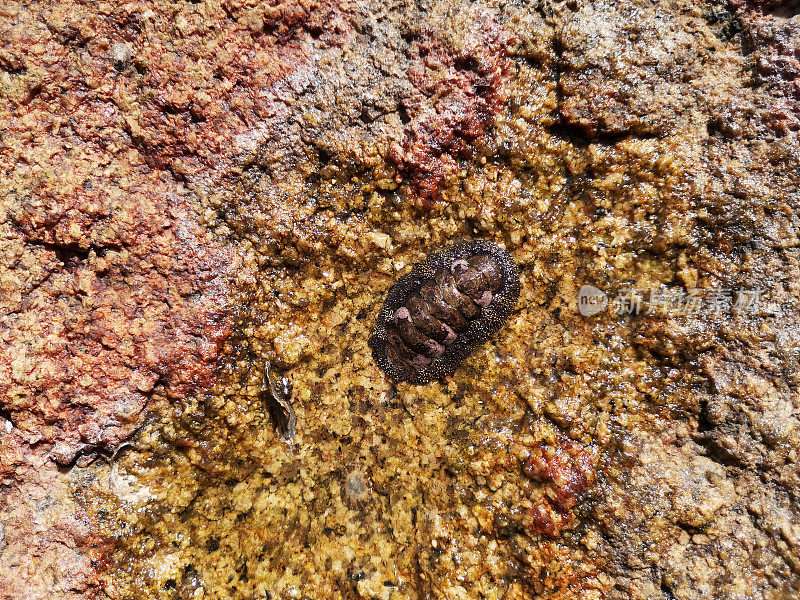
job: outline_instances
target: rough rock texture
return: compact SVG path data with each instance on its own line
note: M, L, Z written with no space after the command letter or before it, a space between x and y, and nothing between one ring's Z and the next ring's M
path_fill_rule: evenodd
M772 599L800 597L800 316L800 66L800 20L795 2L516 2L448 0L260 3L240 0L171 4L155 0L136 4L13 2L0 6L0 168L0 565L0 598L126 599L379 598ZM392 384L372 362L366 340L386 289L430 248L465 236L501 242L521 267L521 300L506 327L447 380L422 387ZM298 434L289 446L277 436L263 397L265 360L292 379ZM579 314L578 290L586 283L608 292L612 303L595 317ZM678 311L670 300L692 298L695 310ZM759 302L746 304L743 291L760 292Z
M625 2L585 3L565 22L555 41L561 52L559 87L562 97L560 112L564 124L589 136L633 134L639 136L662 134L673 129L683 120L696 114L691 108L697 106L699 88L679 84L714 74L703 72L702 63L708 53L707 43L702 42L712 34L707 27L689 14Z
M767 121L766 125L778 135L800 129L800 121L797 116L800 112L800 25L795 21L778 21L766 18L752 17L746 21L743 46L749 56L752 73L752 86L766 90L771 101L766 108Z

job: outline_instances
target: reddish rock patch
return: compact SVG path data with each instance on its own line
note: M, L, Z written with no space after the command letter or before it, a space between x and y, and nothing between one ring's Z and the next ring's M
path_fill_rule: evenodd
M103 584L101 575L107 568L112 547L109 539L100 534L95 522L70 497L70 484L50 460L47 451L40 447L31 449L22 437L16 434L0 435L0 490L0 505L2 512L0 525L0 600L52 597L67 600L79 600L96 597Z
M171 171L180 178L200 177L205 182L212 173L223 173L235 164L231 160L245 152L253 150L252 135L262 130L264 122L286 107L273 86L309 61L312 49L303 39L322 35L324 25L326 40L338 40L347 24L336 16L333 2L304 1L294 3L250 5L246 2L230 2L218 7L178 11L174 31L145 30L132 44L130 62L122 66L121 83L140 104L137 111L126 118L125 128L152 166ZM141 11L123 14L125 19L141 19ZM169 41L166 45L159 38L165 33ZM211 22L215 23L216 33L208 28Z
M800 24L793 21L781 21L768 17L752 17L746 21L743 39L743 48L749 55L749 60L752 70L752 81L753 85L766 91L772 100L762 113L762 119L767 128L779 135L784 135L791 131L800 131Z
M2 32L13 48L0 56L8 104L0 114L5 126L0 166L15 175L0 213L0 228L7 243L0 258L7 271L0 282L4 303L0 311L0 406L27 442L55 444L55 458L63 465L97 445L114 446L135 430L152 393L165 393L175 399L202 392L210 383L221 345L228 332L226 275L233 253L198 224L200 208L194 195L177 182L184 178L206 184L226 175L233 159L250 149L252 133L283 104L268 88L303 62L306 52L296 38L318 35L326 22L329 37L340 35L331 3L301 2L280 6L227 3L217 8L187 4L166 15L158 4L98 8L88 20L80 5L40 6L30 10L14 4L5 8Z
M411 45L410 54L412 65L408 73L412 91L401 103L408 121L405 127L403 140L391 148L389 158L397 167L400 174L409 181L412 192L428 204L435 200L448 175L455 169L458 161L471 158L480 137L484 134L503 105L502 83L511 65L508 50L514 39L492 16L480 15L466 25L467 31L459 32L459 38L431 29L423 30Z
M579 445L559 435L558 444L544 444L538 442L532 446L531 452L523 463L523 471L530 477L545 484L544 493L540 501L528 510L523 521L529 530L550 537L555 537L575 523L575 516L572 511L578 503L579 499L593 484L596 478L596 461Z

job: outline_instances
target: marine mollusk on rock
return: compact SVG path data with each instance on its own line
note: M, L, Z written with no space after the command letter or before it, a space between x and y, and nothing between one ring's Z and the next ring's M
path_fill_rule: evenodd
M499 330L514 308L520 292L519 271L510 254L491 241L459 242L432 254L424 261L415 265L410 273L393 285L378 316L374 332L369 341L376 363L395 380L421 384L452 374L467 356Z

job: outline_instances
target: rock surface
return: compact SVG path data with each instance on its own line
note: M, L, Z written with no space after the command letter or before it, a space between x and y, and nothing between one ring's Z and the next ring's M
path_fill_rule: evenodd
M155 0L143 3L7 2L0 9L0 168L0 520L0 600L342 598L776 599L800 596L800 374L800 306L800 16L796 2L515 2L450 0L257 3L243 0L172 4ZM521 267L522 297L507 325L447 380L425 386L393 385L371 361L367 339L387 288L426 252L457 238L487 238L503 244ZM263 396L266 360L292 380L298 434L288 446L277 434ZM608 293L609 307L592 317L580 313L577 294L584 284Z

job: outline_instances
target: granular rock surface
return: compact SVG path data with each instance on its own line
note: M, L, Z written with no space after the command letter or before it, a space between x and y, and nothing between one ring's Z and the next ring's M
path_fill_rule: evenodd
M6 2L0 9L0 262L0 599L223 600L335 598L774 600L800 597L800 253L800 14L794 2L501 2L496 0L220 2L165 3ZM367 341L387 289L430 251L459 239L490 239L509 251L520 268L521 298L505 326L447 379L422 386L395 384L373 363ZM287 441L275 430L265 381L268 365L292 383L298 435ZM579 304L589 289L598 305Z

